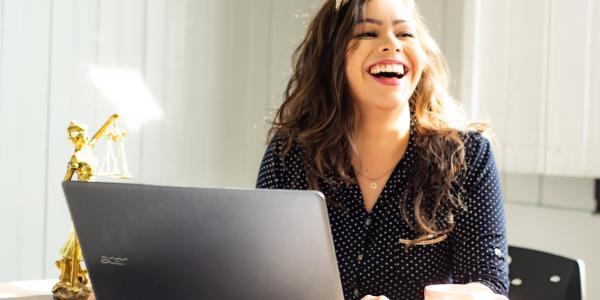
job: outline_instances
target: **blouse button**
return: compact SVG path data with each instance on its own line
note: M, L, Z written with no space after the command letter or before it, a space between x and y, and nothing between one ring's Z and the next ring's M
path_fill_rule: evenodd
M363 254L359 254L357 257L358 262L361 262L363 258Z
M502 251L500 249L496 248L495 247L494 252L497 257L502 257Z
M367 226L371 225L372 221L373 220L369 217L368 216L365 220L364 224Z
M360 295L360 293L358 289L356 287L353 292L353 294L355 297L359 297Z

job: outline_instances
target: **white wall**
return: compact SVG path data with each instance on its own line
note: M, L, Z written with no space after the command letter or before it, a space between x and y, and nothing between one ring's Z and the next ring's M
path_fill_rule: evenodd
M78 120L94 131L115 111L123 115L120 125L130 132L127 137L127 158L136 182L168 185L253 187L265 144L267 111L279 101L290 69L290 55L302 34L312 5L309 1L281 0L240 1L236 0L77 0L0 0L0 235L2 242L0 249L0 281L57 277L57 272L53 264L68 232L70 221L60 186L73 147L66 138L66 128L70 120ZM134 111L116 108L135 99L124 98L115 103L89 79L90 66L138 74L152 96ZM163 117L138 129L128 125L127 120L144 113L154 102L160 109ZM104 144L96 148L97 157L104 153Z
M0 29L0 99L8 99L0 101L0 191L2 191L0 203L0 227L2 242L0 249L0 257L4 257L0 271L6 280L7 276L15 277L28 276L32 270L37 270L36 276L42 276L40 271L44 261L43 251L45 244L43 236L45 222L46 196L45 190L46 180L48 121L47 109L49 88L48 77L50 58L48 48L50 16L48 12L50 8L50 2L41 3L12 1L2 1L0 5L0 15L2 19Z

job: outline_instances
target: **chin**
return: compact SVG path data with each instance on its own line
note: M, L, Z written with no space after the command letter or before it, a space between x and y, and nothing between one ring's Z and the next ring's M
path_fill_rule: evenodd
M411 94L407 94L403 93L402 94L398 94L394 95L387 100L382 102L387 104L385 105L387 106L392 106L395 108L402 107L408 103L411 96Z
M380 109L385 110L395 110L402 109L407 106L408 102L408 98L406 99L397 99L385 101L381 101L375 102L375 106Z

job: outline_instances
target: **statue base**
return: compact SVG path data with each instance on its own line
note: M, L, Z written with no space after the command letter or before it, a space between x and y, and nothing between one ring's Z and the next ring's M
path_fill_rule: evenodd
M87 300L90 295L92 291L88 286L84 285L71 286L69 283L59 282L53 287L52 291L54 299L65 300Z

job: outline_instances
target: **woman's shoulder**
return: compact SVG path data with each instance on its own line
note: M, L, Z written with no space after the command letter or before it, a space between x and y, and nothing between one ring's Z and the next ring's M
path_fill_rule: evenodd
M478 130L472 129L468 129L464 130L459 130L459 133L463 140L465 144L466 151L473 150L476 152L482 148L486 148L491 145L490 141L491 137L490 137L488 132L482 132Z
M479 176L476 174L488 172L491 167L496 168L495 165L496 165L492 145L493 138L490 133L473 130L467 130L460 132L464 142L465 152L465 160L467 169L467 173L471 176Z
M259 174L257 181L257 187L262 188L295 189L307 189L304 179L304 159L303 152L298 141L287 138L281 135L275 134L270 139L260 167Z
M472 156L476 156L482 154L482 152L486 152L491 151L491 140L492 138L488 132L483 132L476 130L470 129L458 131L464 142L464 146L466 151L467 157Z
M299 141L296 139L280 134L274 134L270 139L267 149L267 153L278 159L282 166L286 169L290 168L295 169L304 163L304 152Z
M274 134L270 139L268 143L267 151L271 151L281 157L293 155L302 151L300 144L298 140L282 134Z

